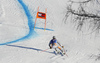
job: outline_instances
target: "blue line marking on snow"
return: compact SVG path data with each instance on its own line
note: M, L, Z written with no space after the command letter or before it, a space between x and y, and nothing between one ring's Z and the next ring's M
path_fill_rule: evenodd
M29 11L27 6L26 6L22 0L18 0L18 1L22 6L24 10L28 20L29 32L27 35L21 38L10 42L2 43L0 45L5 45L17 42L27 39L31 38L32 37L36 37L38 35L34 30L34 25L33 18L30 13L30 11Z
M44 30L44 28L35 27L35 29L39 29ZM55 31L54 30L46 28L45 30L51 31Z

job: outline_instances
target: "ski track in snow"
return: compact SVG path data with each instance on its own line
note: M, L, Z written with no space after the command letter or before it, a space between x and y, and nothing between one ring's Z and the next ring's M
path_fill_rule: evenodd
M100 5L100 2L97 0L96 0L99 5Z
M3 17L5 13L4 12L3 6L0 4L0 18L2 18ZM1 22L0 21L0 23L1 23Z

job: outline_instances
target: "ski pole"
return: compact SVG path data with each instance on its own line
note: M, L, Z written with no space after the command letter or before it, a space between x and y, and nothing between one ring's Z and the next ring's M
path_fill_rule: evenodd
M44 52L48 50L50 48L46 49L40 52Z
M65 50L63 46L64 51L66 56L68 57L68 55L67 55Z

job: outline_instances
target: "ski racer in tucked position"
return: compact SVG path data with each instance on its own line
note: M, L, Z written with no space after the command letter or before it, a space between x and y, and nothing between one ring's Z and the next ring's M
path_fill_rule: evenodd
M63 51L64 46L63 46L57 41L55 36L53 36L53 37L49 44L50 49L55 49L56 52L59 53L58 48L60 50L62 54L65 54L64 49Z

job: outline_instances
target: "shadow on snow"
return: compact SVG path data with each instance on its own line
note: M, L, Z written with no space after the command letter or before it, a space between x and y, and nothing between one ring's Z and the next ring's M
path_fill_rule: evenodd
M8 46L21 48L27 49L31 49L32 50L44 52L54 54L54 52L44 51L45 50L35 48L22 46L14 45L6 45Z

